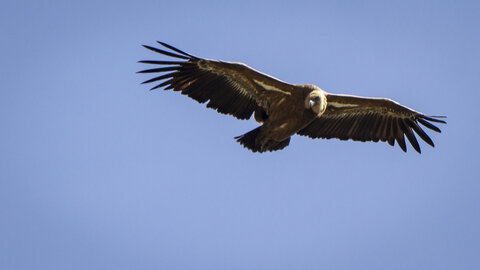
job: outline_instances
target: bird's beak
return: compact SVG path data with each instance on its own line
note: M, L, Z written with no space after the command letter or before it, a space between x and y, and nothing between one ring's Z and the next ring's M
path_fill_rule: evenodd
M315 104L315 102L311 100L310 99L309 103L311 109Z

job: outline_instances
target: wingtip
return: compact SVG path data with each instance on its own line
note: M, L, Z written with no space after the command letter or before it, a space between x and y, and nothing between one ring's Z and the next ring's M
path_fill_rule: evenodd
M161 41L157 40L156 42L163 46L167 47L168 44L165 43Z
M441 119L445 119L448 117L446 116L435 116L427 115L423 115L423 118L427 120L439 123L446 124L448 123L444 120L439 120Z
M156 42L164 47L181 54L182 55L192 59L197 59L199 58L195 56L179 49L175 47L164 42L160 41L157 40Z

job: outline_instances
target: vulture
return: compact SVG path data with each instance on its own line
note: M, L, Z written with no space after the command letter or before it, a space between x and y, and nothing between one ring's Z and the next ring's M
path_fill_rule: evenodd
M290 84L256 70L242 63L230 62L200 58L185 52L163 42L157 41L163 47L159 48L143 45L148 50L173 58L168 61L160 60L143 60L138 63L154 65L154 68L139 71L139 73L157 74L153 78L146 80L143 84L156 83L151 90L163 87L167 90L177 91L223 114L228 114L240 119L249 119L253 114L255 120L263 125L235 138L242 146L254 152L278 151L289 145L291 136L296 134L316 138L362 141L387 142L393 147L396 142L403 151L407 151L405 136L416 151L422 153L415 134L434 148L434 143L421 126L437 132L442 132L432 122L445 124L444 116L429 116L409 108L387 98L373 98L329 93L312 84Z

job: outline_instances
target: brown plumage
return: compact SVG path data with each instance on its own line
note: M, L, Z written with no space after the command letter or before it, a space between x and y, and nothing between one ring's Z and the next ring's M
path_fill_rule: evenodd
M263 125L243 135L234 138L244 146L254 152L274 151L282 149L288 145L292 135L297 134L315 138L336 138L343 140L386 142L393 146L396 140L402 150L406 152L405 135L416 151L421 152L415 133L433 147L434 143L422 129L419 124L437 132L441 130L430 122L445 123L440 116L427 116L401 105L390 99L378 98L367 98L348 95L340 95L330 94L313 85L297 85L289 84L255 70L243 64L198 58L162 42L157 42L169 51L148 46L144 47L155 52L178 59L177 61L164 61L144 60L139 63L158 65L162 67L140 71L139 73L157 73L162 74L142 83L158 83L151 90L163 87L167 90L172 89L190 97L201 103L208 102L207 107L214 109L221 113L232 115L239 119L249 119L253 113L254 118Z

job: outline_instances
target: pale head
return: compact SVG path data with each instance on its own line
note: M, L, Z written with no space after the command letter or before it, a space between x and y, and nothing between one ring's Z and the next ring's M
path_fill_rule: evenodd
M327 102L325 92L318 88L316 89L311 91L308 95L305 100L305 108L307 109L311 109L317 116L321 116L324 112L326 110Z

